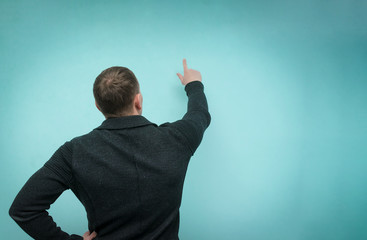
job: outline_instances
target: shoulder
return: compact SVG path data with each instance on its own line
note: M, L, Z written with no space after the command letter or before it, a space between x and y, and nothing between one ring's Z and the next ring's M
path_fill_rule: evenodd
M67 145L64 147L71 148L75 145L82 143L88 143L95 139L98 133L98 132L95 128L88 133L81 135L77 136L66 142L65 143L64 145Z

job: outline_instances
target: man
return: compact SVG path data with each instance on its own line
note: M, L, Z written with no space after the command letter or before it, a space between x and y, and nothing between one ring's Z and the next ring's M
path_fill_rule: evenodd
M204 91L200 72L187 67L186 59L183 59L184 75L177 74L185 88L188 98L187 112L182 119L172 123L165 123L159 126L150 122L142 116L142 97L136 77L127 67L112 67L105 70L96 78L93 89L96 105L106 118L100 126L89 133L75 138L61 146L45 164L26 183L16 197L10 209L9 214L25 232L35 239L59 240L68 239L92 239L107 240L130 239L178 239L179 219L179 209L181 202L183 185L188 163L201 141L205 130L209 125L211 120ZM46 211L55 200L67 189L71 189L86 208L89 230L82 237L74 234L70 235L60 229Z

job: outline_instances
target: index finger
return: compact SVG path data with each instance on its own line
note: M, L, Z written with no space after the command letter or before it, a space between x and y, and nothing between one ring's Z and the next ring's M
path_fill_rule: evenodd
M183 62L184 71L188 70L187 63L186 59L184 57Z

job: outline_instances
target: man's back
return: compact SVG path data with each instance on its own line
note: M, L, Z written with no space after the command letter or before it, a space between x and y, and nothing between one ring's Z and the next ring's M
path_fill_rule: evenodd
M102 126L84 136L74 139L70 144L70 148L74 149L72 159L73 169L77 182L72 190L80 196L83 203L87 210L90 228L98 232L98 238L115 239L117 235L123 239L155 239L164 235L164 239L173 239L177 238L179 219L179 210L184 179L191 152L178 131L171 127L158 127L141 116L132 116L128 117L107 119Z
M205 95L203 91L203 84L199 81L191 81L184 87L188 97L188 111L182 119L172 123L166 123L158 126L140 115L134 115L108 118L97 128L87 134L73 139L67 142L59 148L45 165L30 178L16 197L10 210L10 214L17 223L30 235L36 239L83 239L77 235L70 235L62 231L53 221L46 211L65 189L71 189L86 208L90 230L98 233L97 239L178 239L179 219L179 209L181 202L183 184L190 157L194 154L202 139L205 130L209 125L211 120Z

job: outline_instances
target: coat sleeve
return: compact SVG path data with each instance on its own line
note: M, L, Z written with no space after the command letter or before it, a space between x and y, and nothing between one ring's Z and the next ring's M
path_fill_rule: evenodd
M56 224L47 211L55 201L65 190L69 189L71 177L71 168L68 160L71 156L71 152L67 142L57 150L46 164L30 177L17 195L10 208L9 213L10 215L23 230L34 239L47 240L54 239L52 240L84 239L80 236L76 235L70 235L63 231Z
M206 97L204 93L204 88L203 84L199 81L194 81L189 83L185 86L185 90L188 97L187 111L181 120L169 124L169 126L175 128L182 136L191 152L192 156L200 144L202 140L204 132L210 124L211 120L211 116L208 110L208 105Z

